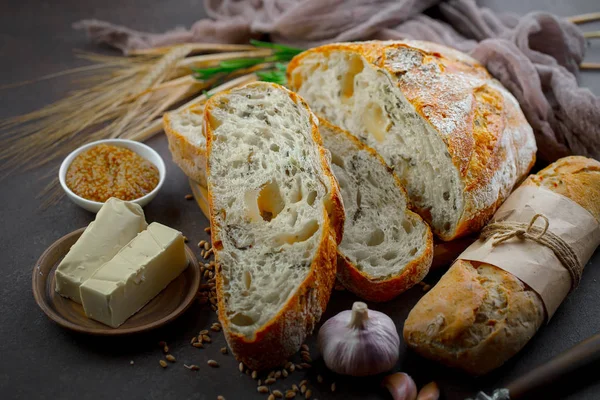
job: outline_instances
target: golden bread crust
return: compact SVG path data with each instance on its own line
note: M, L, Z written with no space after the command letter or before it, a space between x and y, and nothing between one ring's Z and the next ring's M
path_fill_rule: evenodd
M558 160L536 174L529 176L523 183L523 185L531 185L544 187L555 192L571 199L587 210L595 217L597 221L600 221L600 177L600 162L593 159L580 156L569 156Z

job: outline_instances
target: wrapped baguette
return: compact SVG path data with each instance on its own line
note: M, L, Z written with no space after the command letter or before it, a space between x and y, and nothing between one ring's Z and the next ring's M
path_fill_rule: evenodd
M535 175L530 175L497 212L493 220L514 224L517 219L521 225L542 209L542 217L536 219L530 239L512 236L503 242L499 233L476 242L464 252L435 286L413 308L404 324L404 337L407 344L421 355L475 375L484 374L500 366L525 346L545 321L549 319L579 278L576 272L570 272L567 267L576 260L580 272L600 243L598 224L600 220L600 162L583 157L566 157L555 162ZM554 250L536 241L543 237L552 239L557 237L556 243L550 245ZM571 258L566 260L557 256L557 250L560 256L564 253L571 254ZM541 220L547 218L547 226L540 228Z

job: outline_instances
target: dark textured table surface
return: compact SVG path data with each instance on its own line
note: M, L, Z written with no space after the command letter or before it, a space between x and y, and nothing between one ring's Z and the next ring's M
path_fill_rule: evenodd
M256 382L238 372L237 364L231 355L220 355L219 348L225 345L222 334L213 334L214 342L202 351L188 345L192 336L216 320L214 313L193 306L178 320L159 330L136 336L109 339L75 334L52 323L36 306L31 291L31 270L46 247L63 235L88 224L94 216L65 199L57 206L41 213L36 195L41 190L43 169L6 177L1 181L0 236L0 397L6 399L216 399L218 394L230 399L267 398L256 393ZM87 43L82 33L73 31L69 24L83 18L91 17L128 25L141 30L160 31L179 25L188 26L203 14L201 0L130 0L78 1L4 0L0 6L0 86L86 64L73 56L73 49L98 50ZM397 369L412 374L420 386L434 379L439 382L445 399L462 399L480 389L490 389L510 381L600 330L600 255L598 251L585 271L580 287L567 298L548 326L544 326L519 355L487 377L474 379L422 359L404 348ZM164 136L160 135L147 142L161 153L167 163L168 181L157 197L145 210L148 221L158 221L182 230L193 243L207 238L203 230L207 222L195 203L182 198L190 191L184 176L171 162ZM313 399L386 399L390 396L378 386L379 379L341 379L328 373L318 358L312 370L293 373L278 389L306 378L312 382ZM0 91L0 119L36 109L60 98L74 86L68 79L57 79L28 86ZM521 13L541 9L565 16L600 11L600 4L595 0L489 0L482 2L494 9ZM579 376L557 386L547 398L600 399L600 379L592 380ZM392 315L400 332L406 315L423 293L414 288L390 303L372 306ZM335 293L327 311L326 318L350 306L354 298L347 294ZM161 340L167 341L178 361L164 371L157 362L163 354L156 344ZM580 82L600 95L600 72L583 72ZM586 61L600 62L600 39L590 47ZM333 394L328 390L329 384L317 384L316 373L322 373L327 383L336 382L338 390ZM210 357L219 361L221 368L211 369L205 364ZM184 363L201 365L201 371L193 372L183 368ZM600 24L589 24L585 30L599 30ZM427 277L427 281L434 282L436 277Z

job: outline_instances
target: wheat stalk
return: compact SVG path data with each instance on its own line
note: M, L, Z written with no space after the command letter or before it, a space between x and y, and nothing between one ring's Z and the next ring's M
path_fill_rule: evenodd
M600 63L589 62L585 62L581 64L580 65L580 69L585 70L600 70Z
M600 20L600 12L592 12L594 13L590 13L573 16L567 18L569 21L575 24L579 24L584 23Z
M191 54L195 54L201 52L227 52L236 51L255 50L257 47L250 45L229 44L207 43L191 43L189 45ZM129 55L162 55L168 52L173 46L168 46L166 47L159 47L147 49L134 50L130 51Z

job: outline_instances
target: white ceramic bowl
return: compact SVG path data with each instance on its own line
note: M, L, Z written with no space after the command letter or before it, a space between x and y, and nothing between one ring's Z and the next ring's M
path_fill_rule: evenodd
M102 144L106 144L128 148L155 165L159 173L159 181L157 185L153 190L142 197L131 201L143 207L149 203L156 195L161 188L165 180L166 174L166 168L163 160L155 150L143 143L124 139L106 139L89 143L77 149L69 154L62 163L59 170L59 182L71 201L85 209L94 213L98 212L104 203L86 199L74 193L66 184L66 174L68 168L76 156L92 147Z

